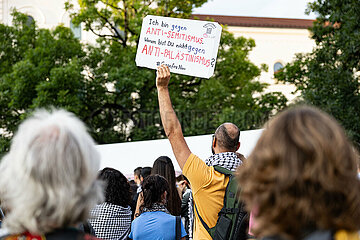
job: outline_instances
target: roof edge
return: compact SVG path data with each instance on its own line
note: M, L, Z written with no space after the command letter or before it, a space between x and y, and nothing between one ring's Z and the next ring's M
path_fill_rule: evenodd
M193 14L192 17L194 18L198 18L201 20L205 20L212 19L217 22L221 24L230 26L251 27L255 27L276 28L284 28L307 29L313 26L313 22L316 20L308 19L282 18L258 17L233 16L219 15L211 15L197 14Z

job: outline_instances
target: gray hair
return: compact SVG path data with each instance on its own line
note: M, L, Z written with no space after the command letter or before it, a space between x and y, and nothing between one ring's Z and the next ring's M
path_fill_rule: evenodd
M232 123L223 123L217 128L215 132L215 136L217 140L220 147L226 150L231 151L236 151L239 142L240 132L239 128L234 124Z
M0 164L0 196L3 205L8 211L3 225L13 234L28 231L39 234L44 234L62 227L73 226L87 219L90 209L97 203L103 200L101 184L96 181L100 157L95 148L95 143L87 132L83 123L72 114L63 110L55 110L51 113L43 110L37 110L33 116L22 123L13 139L9 153L3 158Z

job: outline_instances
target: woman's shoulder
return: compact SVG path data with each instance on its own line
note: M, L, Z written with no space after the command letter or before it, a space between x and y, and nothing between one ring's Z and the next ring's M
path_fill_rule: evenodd
M141 213L138 217L133 220L133 222L146 220L151 218L151 219L155 218L168 219L173 219L177 218L169 213L168 213L161 211L156 211L152 212L145 212Z

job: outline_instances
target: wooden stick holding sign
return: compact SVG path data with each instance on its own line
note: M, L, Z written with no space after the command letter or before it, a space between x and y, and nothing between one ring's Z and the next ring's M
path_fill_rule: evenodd
M218 23L212 22L163 17L148 15L143 20L136 58L136 62L137 66L155 69L162 64L166 65L170 68L171 72L204 78L210 78L214 72L217 55L222 29Z

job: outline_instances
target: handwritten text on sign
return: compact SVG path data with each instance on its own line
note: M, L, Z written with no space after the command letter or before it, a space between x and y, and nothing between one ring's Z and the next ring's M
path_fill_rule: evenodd
M137 50L136 61L137 66L145 67L155 69L162 64L169 66L171 72L199 77L205 78L209 78L213 75L220 39L222 28L217 22L211 22L172 18L162 17L149 15L143 19L141 34Z

